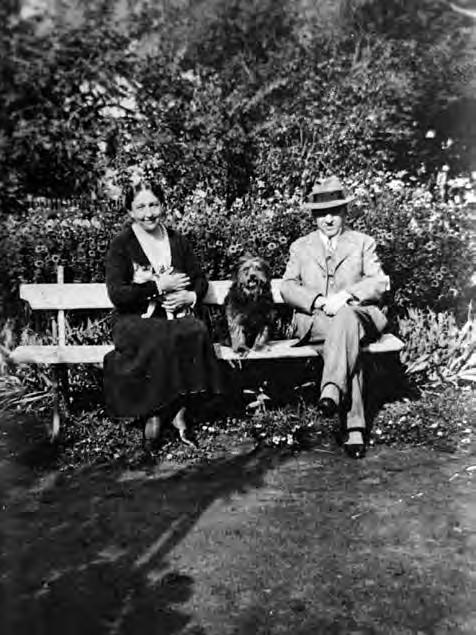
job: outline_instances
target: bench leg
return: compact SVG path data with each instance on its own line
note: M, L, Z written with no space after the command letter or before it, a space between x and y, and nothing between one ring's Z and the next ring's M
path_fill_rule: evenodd
M50 430L50 439L53 443L58 438L60 429L61 420L60 413L62 397L61 394L61 377L62 375L60 367L54 366L52 370L53 405L52 423Z
M70 398L70 389L68 367L65 363L65 365L58 365L58 374L59 388L60 398L63 397L63 406L67 415L69 414Z

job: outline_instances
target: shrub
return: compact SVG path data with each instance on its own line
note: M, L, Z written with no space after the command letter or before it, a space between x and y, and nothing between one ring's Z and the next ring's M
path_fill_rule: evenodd
M409 307L432 309L436 311L454 309L464 303L472 271L467 265L471 260L468 211L462 203L445 203L435 197L428 186L409 184L391 174L381 173L373 176L360 175L349 184L357 197L349 212L349 224L355 229L369 233L376 238L384 269L391 278L396 311L402 316ZM57 264L64 264L66 281L91 282L104 281L104 257L111 238L125 223L126 218L118 205L102 201L85 201L64 205L56 209L30 206L25 218L10 217L3 224L0 243L0 272L3 282L2 290L3 312L17 313L18 286L20 282L53 282ZM263 255L270 263L274 278L283 275L291 241L315 228L313 217L301 209L301 194L275 191L271 196L264 197L264 185L257 181L253 193L242 199L237 199L229 209L225 200L201 189L196 190L180 203L171 204L168 211L170 223L189 236L198 257L210 279L230 278L239 256L247 252Z
M430 310L408 309L408 316L399 320L399 331L405 342L405 347L401 354L402 361L406 366L406 372L410 375L436 383L461 380L476 382L476 320L469 315L465 324L459 328L453 315L447 312L437 313Z
M124 222L124 216L113 203L105 201L98 204L88 201L78 201L66 202L58 207L52 207L50 202L44 201L43 203L29 206L22 217L8 217L2 224L0 236L0 271L2 276L1 301L4 313L16 314L18 310L18 285L23 282L55 282L57 266L61 263L65 268L65 281L74 282L95 282L104 280L104 257L112 234L119 230Z
M415 186L384 172L372 177L363 175L349 184L357 197L349 212L349 223L354 229L368 233L375 237L384 268L392 283L394 308L402 316L408 307L430 308L439 311L457 308L465 302L471 274L468 264L471 258L468 210L461 204L443 202L434 196L430 188L424 185ZM226 278L233 269L238 256L248 251L262 255L268 259L275 277L280 277L284 271L291 242L301 235L313 230L315 226L312 216L302 211L299 192L292 195L276 192L265 199L258 185L252 196L237 200L229 211L222 200L206 196L205 192L197 191L187 199L182 209L176 211L179 227L185 233L189 233L199 256L211 278Z

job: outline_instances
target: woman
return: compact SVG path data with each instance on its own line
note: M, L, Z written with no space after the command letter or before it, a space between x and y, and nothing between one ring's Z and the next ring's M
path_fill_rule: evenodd
M145 418L144 443L149 450L156 442L164 421L171 420L185 443L194 445L186 436L186 409L193 396L219 394L221 390L219 368L205 323L195 317L207 290L208 284L185 238L164 225L164 196L161 188L151 183L141 182L126 191L125 201L132 223L112 240L106 259L106 283L109 296L114 306L113 339L115 349L104 358L104 383L106 403L112 416Z

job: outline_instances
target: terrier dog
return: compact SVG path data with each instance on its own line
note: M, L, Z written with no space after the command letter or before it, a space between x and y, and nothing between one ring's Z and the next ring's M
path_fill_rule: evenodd
M259 257L246 256L241 258L231 287L225 299L225 310L231 341L232 349L236 352L245 353L251 349L258 350L264 348L269 340L274 314L270 271L269 266L265 260Z

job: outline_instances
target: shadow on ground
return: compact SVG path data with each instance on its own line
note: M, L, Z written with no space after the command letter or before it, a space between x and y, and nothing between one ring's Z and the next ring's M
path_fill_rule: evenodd
M473 595L476 535L476 504L473 477L476 472L476 449L470 444L453 453L436 452L427 447L373 448L364 461L346 461L341 452L317 447L295 454L269 449L259 451L231 441L222 456L185 466L165 461L156 466L125 470L116 464L65 472L45 469L51 459L43 443L44 429L15 419L0 426L0 599L0 630L4 635L43 634L94 634L223 635L413 634L444 635L448 633L472 635L476 630Z
M27 451L19 464L4 456L0 469L2 480L1 601L0 624L3 635L16 635L38 633L92 634L99 633L157 633L162 635L186 632L199 635L203 630L190 624L190 617L182 607L194 593L194 578L185 570L175 570L167 561L168 553L178 546L205 511L215 502L260 486L267 470L286 460L286 454L254 451L219 458L210 463L184 467L162 465L160 469L125 471L107 467L67 473L49 472L34 480L31 467L36 457Z

